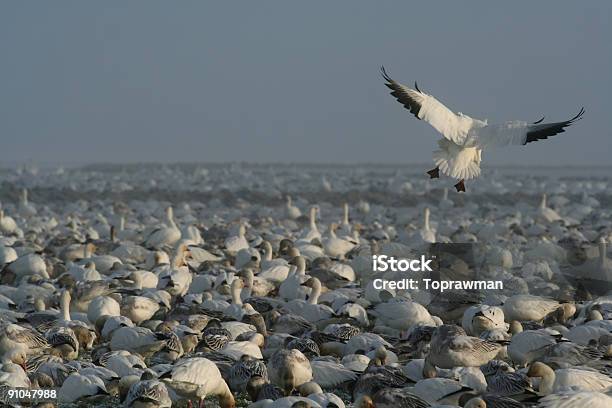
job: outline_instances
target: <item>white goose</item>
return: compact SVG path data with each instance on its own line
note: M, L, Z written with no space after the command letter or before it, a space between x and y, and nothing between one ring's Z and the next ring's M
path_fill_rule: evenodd
M172 399L184 399L197 398L201 403L207 395L213 395L218 397L220 408L235 408L235 400L227 384L222 377L220 372L215 363L205 358L200 358L196 357L186 359L180 362L173 367L171 372L161 376L162 379L174 394L177 398Z
M294 220L298 218L302 215L300 209L292 204L292 200L291 196L287 195L286 200L286 208L287 218Z
M323 240L323 246L326 253L331 257L335 258L344 259L345 254L355 247L356 244L339 237L336 234L337 224L332 223L329 230L329 236Z
M12 217L6 216L3 209L0 209L0 233L6 234L8 235L14 233L18 228L18 227L15 221Z
M310 208L309 217L309 227L305 228L300 237L299 241L310 243L315 239L321 239L321 235L316 224L316 216L318 209L314 206Z
M573 119L560 122L550 123L541 123L544 118L534 123L529 123L521 121L511 121L500 124L488 124L486 120L475 119L461 113L454 113L434 97L421 91L415 83L415 89L409 88L391 79L382 66L381 70L383 77L387 81L385 85L392 90L391 94L413 114L419 119L425 121L444 136L438 143L440 149L434 152L433 157L436 167L428 172L431 178L438 178L440 170L444 174L459 180L455 187L459 191L465 191L464 181L480 176L480 166L483 150L491 147L511 145L525 145L564 132L565 128L581 118L584 113L583 107Z
M24 188L21 195L19 205L19 213L25 217L31 217L37 215L37 209L33 204L29 202L28 197L28 190Z
M224 244L226 249L229 254L235 255L239 250L249 248L249 243L245 237L246 231L244 224L239 224L238 231L237 235L229 235L226 239Z
M612 386L612 378L597 371L577 368L571 368L555 370L541 362L536 362L531 365L527 374L530 377L540 377L541 381L539 385L539 393L545 395L569 389L587 391L604 391Z
M536 214L537 219L545 223L551 223L557 221L561 219L560 215L554 210L547 206L547 195L545 192L542 196L540 204Z
M165 223L152 230L145 240L144 245L149 248L159 249L165 246L171 246L181 239L181 231L177 226L174 220L173 211L172 207L167 207L165 214Z
M333 309L325 305L319 305L318 302L322 287L319 279L312 277L306 281L303 285L310 287L312 290L307 301L299 299L294 299L286 303L286 307L290 312L303 317L311 322L315 322L330 318L334 313Z

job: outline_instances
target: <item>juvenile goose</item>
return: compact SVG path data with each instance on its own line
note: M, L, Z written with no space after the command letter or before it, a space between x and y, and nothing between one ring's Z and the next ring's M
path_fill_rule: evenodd
M45 338L34 331L15 324L5 324L0 327L0 355L3 355L9 352L13 352L16 350L24 352L27 355L38 354L40 353L49 346Z
M300 385L312 380L313 372L309 360L298 350L294 349L290 350L282 349L273 354L267 364L267 370L271 382L279 386L285 391L286 395L290 395L290 393Z
M124 403L124 407L129 408L169 408L173 405L166 385L161 381L154 379L139 381L131 385Z
M457 366L472 367L476 367L485 364L496 356L502 348L503 344L488 341L473 337L467 336L464 330L458 326L448 325L443 325L436 328L432 335L431 348L425 360L423 376L429 378L436 375L435 367L448 368L452 368Z

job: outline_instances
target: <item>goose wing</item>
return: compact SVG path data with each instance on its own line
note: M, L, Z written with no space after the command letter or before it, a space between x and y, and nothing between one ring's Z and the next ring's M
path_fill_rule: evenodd
M14 342L23 344L30 348L35 348L48 347L48 344L45 338L39 334L33 331L17 326L18 328L6 332L7 336Z
M407 109L418 119L427 122L447 139L457 144L462 145L466 138L467 133L474 123L474 119L462 114L456 114L439 101L434 97L419 90L415 81L415 89L408 88L400 83L393 80L387 73L384 67L381 67L382 75L386 82L385 85L392 91L391 95Z
M566 128L582 118L585 111L582 107L577 115L570 119L565 121L549 123L529 123L521 121L512 121L497 125L490 125L477 130L474 136L474 145L481 148L497 146L520 145L525 145L529 143L547 139L552 136L565 132Z

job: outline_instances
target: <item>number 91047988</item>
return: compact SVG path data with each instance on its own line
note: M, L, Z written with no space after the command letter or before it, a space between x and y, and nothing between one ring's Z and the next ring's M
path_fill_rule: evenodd
M57 401L58 391L56 388L9 388L2 390L2 400L8 403L48 402L53 402Z

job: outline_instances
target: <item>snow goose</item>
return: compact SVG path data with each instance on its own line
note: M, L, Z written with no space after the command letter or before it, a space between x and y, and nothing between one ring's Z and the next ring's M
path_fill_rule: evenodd
M246 268L241 271L240 275L244 280L244 288L241 293L241 298L245 300L253 296L264 297L266 296L275 289L275 285L271 282L258 276L259 277L255 277L253 270L250 268Z
M293 299L299 299L304 300L309 295L311 290L303 285L308 279L306 275L306 264L305 259L301 256L293 258L292 262L295 266L284 281L280 284L279 291L279 296L286 301Z
M0 232L6 235L10 235L14 233L18 228L18 227L15 221L12 217L5 215L4 210L0 208Z
M300 385L298 389L301 395L304 396L313 401L323 408L331 408L336 407L341 408L345 408L345 405L341 398L334 394L330 392L324 392L320 385L316 381L312 381Z
M287 195L286 198L286 214L288 219L295 220L302 216L300 209L292 204L292 200L291 196Z
M417 231L411 236L409 240L411 244L415 245L419 245L432 243L436 243L436 231L430 227L430 211L429 207L424 208L423 221L423 227Z
M488 124L486 120L475 119L461 113L457 114L453 112L431 95L421 92L415 82L415 89L409 88L391 79L382 66L381 71L387 87L391 89L391 94L414 115L419 119L425 121L445 137L438 141L439 148L432 156L437 167L427 172L431 178L438 178L441 170L443 174L459 180L455 187L459 191L465 191L464 181L479 176L483 150L491 147L513 145L525 145L564 132L566 128L581 118L584 113L583 107L576 116L569 120L551 123L541 123L544 118L532 124L521 121L512 121L501 124Z
M299 241L307 243L311 243L315 239L321 239L321 235L318 229L316 222L316 215L319 207L314 206L309 209L309 226L303 230L300 236Z
M560 215L554 210L547 206L547 197L546 193L543 193L539 207L536 214L536 218L540 221L547 223L551 223L557 221L561 219Z
M100 318L104 316L108 317L113 316L121 316L121 307L119 303L113 297L109 296L98 296L91 301L88 306L87 315L88 319L92 324L96 324Z
M267 364L267 370L271 382L281 387L285 392L288 395L300 385L312 380L313 372L309 361L299 350L293 349L291 350L281 349L271 356Z
M66 360L73 360L77 358L79 353L79 342L72 328L59 326L60 327L54 327L48 330L45 334L46 339L51 349L50 354L53 355L59 356Z
M20 281L23 277L31 275L38 275L46 279L50 277L47 270L47 266L43 258L39 255L35 253L30 253L20 256L18 259L6 266L5 270L14 274L16 281Z
M550 329L528 330L516 333L517 329L513 326L519 326L521 331L522 328L518 322L511 323L511 331L515 332L512 337L507 349L510 359L517 365L525 365L542 357L548 352L549 348L561 341L562 337L560 333Z
M336 231L337 235L343 238L348 237L352 238L353 229L349 221L349 205L345 202L343 205L343 217Z
M329 231L329 236L323 240L323 247L327 255L333 258L343 259L348 252L355 247L355 243L338 237L336 234L337 224L331 223Z
M239 250L249 248L249 244L245 237L246 230L245 225L241 223L238 228L238 231L236 235L230 234L226 239L224 243L227 252L231 255L235 255Z
M8 386L12 388L26 388L26 389L31 387L31 382L24 368L16 364L9 361L2 363L0 370L0 384L4 387Z
M390 299L390 301L378 304L372 313L382 325L390 327L404 333L414 326L417 325L436 326L435 322L427 309L420 304L407 299L397 298Z
M22 351L28 355L40 353L49 346L44 337L43 337L33 330L22 327L18 325L9 323L0 328L0 355L3 355L14 350Z
M4 268L6 265L11 263L18 259L18 257L17 253L12 247L8 246L0 245L0 269Z
M476 305L466 309L463 316L462 325L468 335L480 336L481 333L487 330L502 329L507 329L506 325L504 321L504 314L502 309L496 306L482 305Z
M169 372L160 376L160 379L177 395L178 399L197 399L201 404L205 397L210 395L218 397L220 408L235 408L235 401L233 395L214 362L205 358L199 357L194 357L182 360L175 364Z
M25 217L31 217L36 216L38 212L36 208L33 204L29 202L28 195L28 191L25 187L23 190L22 188L18 209L20 214Z
M579 408L583 407L596 408L607 408L612 406L612 397L600 392L584 391L568 391L570 390L549 395L539 400L539 408Z
M177 226L174 220L172 207L170 206L166 208L165 217L165 223L152 230L147 236L143 244L148 248L155 249L159 249L163 247L175 245L174 244L181 239L181 231Z
M313 380L324 389L334 389L357 379L357 374L343 365L335 362L327 361L320 359L316 359L310 362L313 374Z
M546 316L555 311L560 307L559 302L554 300L532 295L526 295L520 294L509 297L504 303L502 307L506 321L542 321Z
M89 397L93 397L99 395L108 395L105 384L101 379L94 375L82 375L78 373L72 373L63 383L61 387L58 391L58 399L62 402L69 403Z
M485 364L496 356L504 346L500 343L487 341L474 337L467 336L464 330L458 326L448 325L443 325L436 328L432 336L431 344L431 348L425 360L424 373L424 377L429 378L436 375L435 367L448 368L452 368L457 366L472 367L480 366Z
M312 277L306 281L303 285L311 288L311 292L307 301L299 299L294 299L286 303L285 307L292 313L302 316L310 322L318 322L318 321L330 318L335 312L329 306L317 304L321 293L321 282L316 278Z
M124 403L124 407L155 408L169 408L173 405L166 385L161 381L154 379L139 381L131 385Z
M573 368L554 370L547 365L541 362L536 362L531 364L527 373L528 377L537 377L541 378L539 386L539 394L545 395L569 389L585 391L604 391L612 386L612 378L597 371L577 368Z
M128 317L131 320L137 325L144 321L151 319L155 313L159 310L160 306L156 301L148 297L140 296L130 296L125 299L121 308L121 315Z
M266 383L268 379L267 369L263 361L253 358L247 355L243 355L231 368L228 377L228 382L231 390L237 392L244 392L251 377L256 376L261 377Z
M138 353L144 356L146 355L150 355L162 349L164 345L164 340L160 340L151 330L143 327L121 327L113 332L109 347L114 351L121 350Z
M231 292L232 303L229 306L224 312L224 314L236 320L240 321L245 312L243 309L243 304L241 296L241 292L244 287L244 283L241 279L235 278L232 282L230 290Z
M367 395L362 395L356 399L354 406L357 408L394 408L398 407L407 408L427 408L432 406L427 401L405 389L397 388L384 388L376 392L373 396Z

